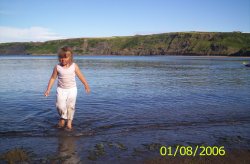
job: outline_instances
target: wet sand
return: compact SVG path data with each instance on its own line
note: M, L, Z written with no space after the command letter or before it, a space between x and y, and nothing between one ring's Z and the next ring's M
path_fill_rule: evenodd
M159 152L159 148L161 147L161 144L153 143L143 144L138 147L131 147L131 145L115 141L94 141L90 147L84 146L82 142L77 142L82 139L75 137L65 137L65 136L56 140L48 138L43 138L43 140L32 139L26 138L26 141L21 144L19 143L21 146L11 148L5 151L0 153L0 163L16 163L20 162L37 163L138 163L153 164L157 163L161 164L166 163L185 163L183 164L195 163L250 163L250 149L226 149L226 153L225 156L194 156L196 157L181 156L177 155L176 157L170 156L166 156L162 157ZM30 142L29 146L25 146L25 142ZM34 143L35 140L38 143Z

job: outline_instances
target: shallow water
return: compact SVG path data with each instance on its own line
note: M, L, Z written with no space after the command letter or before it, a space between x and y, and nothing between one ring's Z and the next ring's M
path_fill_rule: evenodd
M27 146L26 141L38 139L46 145L44 138L50 138L51 142L63 136L78 137L77 141L86 147L102 141L122 142L130 147L135 147L143 143L180 144L191 144L226 145L230 147L250 148L250 68L242 66L243 61L250 60L245 58L164 56L144 57L95 56L75 57L75 61L79 66L87 79L91 88L91 94L87 95L81 82L77 79L78 93L74 123L74 131L69 133L54 128L58 118L55 106L55 98L56 82L49 97L42 96L54 67L57 62L56 57L46 56L0 56L0 109L1 113L0 126L0 134L2 142L0 148L0 153L14 146ZM81 140L89 140L84 145Z

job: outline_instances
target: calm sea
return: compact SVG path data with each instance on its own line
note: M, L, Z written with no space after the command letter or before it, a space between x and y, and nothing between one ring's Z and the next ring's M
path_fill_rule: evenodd
M85 76L91 88L91 94L87 95L81 82L77 79L78 94L76 106L75 119L73 123L74 131L66 134L70 136L84 138L89 144L104 140L113 140L121 142L131 147L144 143L179 144L187 144L226 145L230 147L243 147L250 148L250 69L241 64L250 58L204 57L166 56L142 57L96 56L76 56L75 61ZM59 121L55 106L56 90L56 81L48 98L43 96L53 69L58 62L56 57L46 56L0 56L0 110L1 114L0 125L0 138L1 142L0 153L14 146L27 146L38 139L46 146L45 138L55 139L66 133L53 127Z

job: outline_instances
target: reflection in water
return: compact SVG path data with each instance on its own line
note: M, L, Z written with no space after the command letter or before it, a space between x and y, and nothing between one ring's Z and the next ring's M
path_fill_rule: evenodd
M80 158L77 153L76 145L76 141L77 141L75 137L65 136L61 136L57 139L59 140L58 151L58 155L61 160L62 158L62 163L67 164L78 163L80 162Z

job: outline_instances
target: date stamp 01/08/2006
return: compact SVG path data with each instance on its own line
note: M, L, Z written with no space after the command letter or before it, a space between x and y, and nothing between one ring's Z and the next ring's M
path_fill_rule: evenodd
M180 156L194 156L192 157L199 156L224 156L226 153L224 146L200 146L196 145L195 147L189 146L182 146L178 145L176 146L171 146L165 147L167 146L161 146L160 149L160 155L163 156L172 156L174 157L179 155Z

